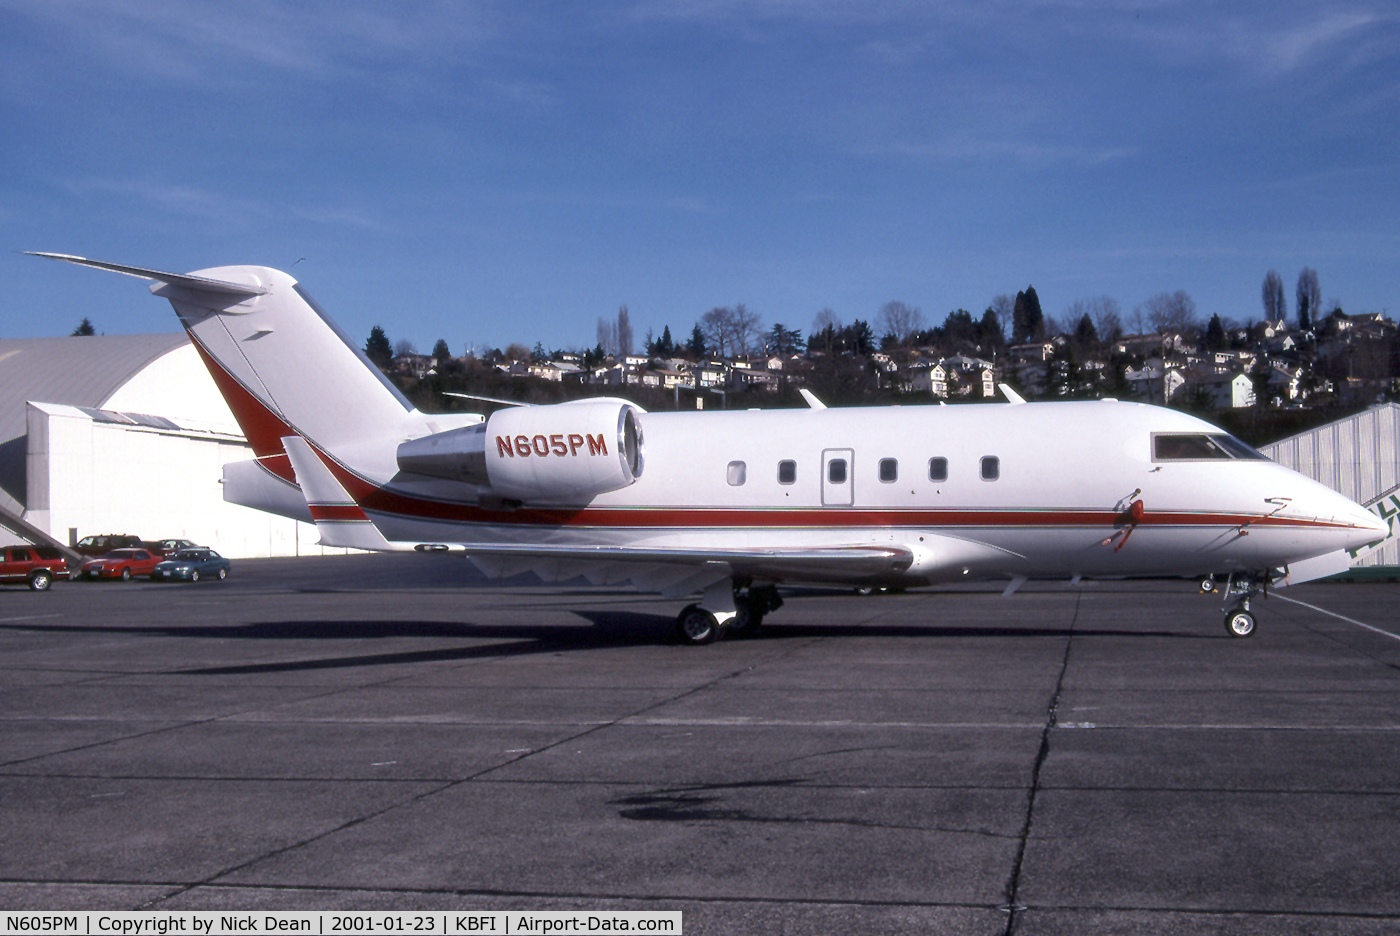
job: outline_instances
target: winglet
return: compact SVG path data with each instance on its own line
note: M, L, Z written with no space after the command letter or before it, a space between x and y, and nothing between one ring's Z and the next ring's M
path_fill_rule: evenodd
M123 274L167 284L178 286L194 291L250 296L265 295L268 289L260 286L240 284L183 274L177 274L89 259L66 254L26 251L29 255L48 258Z
M800 388L799 392L811 409L818 410L823 410L827 408L825 404L811 391L805 388Z
M390 550L394 548L379 531L364 511L334 477L320 457L301 436L286 436L281 440L321 538L321 545L379 551Z
M999 386L1002 392L1007 399L1009 405L1017 405L1026 403L1026 400L1006 383L999 384Z

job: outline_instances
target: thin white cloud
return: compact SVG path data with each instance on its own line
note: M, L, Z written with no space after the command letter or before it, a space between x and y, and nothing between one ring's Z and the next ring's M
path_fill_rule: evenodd
M276 204L255 199L233 197L193 185L163 182L147 179L118 179L90 177L65 180L61 185L78 198L106 198L139 203L143 209L157 214L217 222L228 225L245 226L276 221L298 220L323 225L373 230L381 227L377 221L357 208Z

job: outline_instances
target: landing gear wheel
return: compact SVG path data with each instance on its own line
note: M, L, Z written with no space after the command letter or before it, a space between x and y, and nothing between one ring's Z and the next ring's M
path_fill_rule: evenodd
M735 635L747 637L756 635L761 627L764 615L763 611L756 607L757 603L748 598L736 599L736 616L728 625L729 630Z
M1227 613L1225 620L1225 626L1228 633L1233 637L1242 638L1251 636L1255 629L1256 623L1254 616L1248 610L1238 609Z
M707 644L716 640L720 632L720 627L716 617L696 604L692 604L682 610L677 619L677 634L681 642L692 645Z
M1216 586L1216 584L1213 578L1205 578L1200 584L1200 589L1201 593L1207 594L1214 593Z

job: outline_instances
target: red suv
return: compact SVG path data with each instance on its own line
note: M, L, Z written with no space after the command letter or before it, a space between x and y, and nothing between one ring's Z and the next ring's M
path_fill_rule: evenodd
M47 590L55 579L68 579L69 570L61 554L51 547L29 546L7 546L0 549L0 583L7 584L27 583L30 589L37 591Z

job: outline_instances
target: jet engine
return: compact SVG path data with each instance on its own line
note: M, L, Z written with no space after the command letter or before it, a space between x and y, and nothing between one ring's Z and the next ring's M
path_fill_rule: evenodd
M497 411L483 423L442 432L404 442L397 448L397 464L402 471L479 485L502 498L527 502L578 502L628 486L641 476L644 461L640 409L620 399L604 398L550 405L513 407Z

